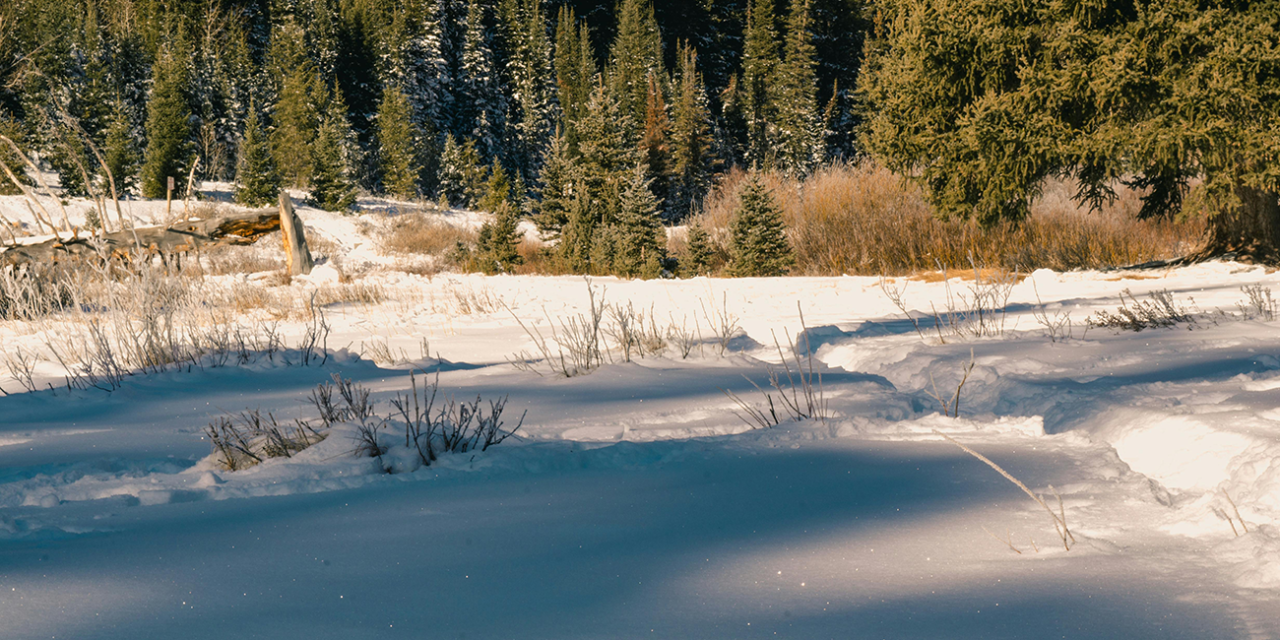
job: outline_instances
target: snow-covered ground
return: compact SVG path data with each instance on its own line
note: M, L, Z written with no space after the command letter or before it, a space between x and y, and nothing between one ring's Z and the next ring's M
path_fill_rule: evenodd
M281 359L132 376L116 391L25 391L1 369L0 474L0 638L1279 638L1280 618L1280 320L1247 311L1245 286L1280 289L1280 274L1231 262L1143 272L1034 273L1015 282L982 336L935 327L932 315L971 308L972 273L881 282L867 277L652 281L402 273L377 249L369 216L347 217L301 208L310 232L333 243L333 260L387 293L385 302L329 307L331 358L322 366L288 366ZM439 377L440 391L462 399L508 397L507 426L528 411L518 436L484 452L445 455L427 468L401 462L392 475L376 459L355 457L354 427L340 425L311 449L237 472L218 468L203 429L218 417L254 408L283 422L317 417L308 395L335 372L369 388L383 416L417 369ZM695 336L687 358L672 344L660 355L613 363L572 379L511 364L537 348L523 324L544 333L588 309L589 290ZM830 417L753 430L727 391L758 407L781 342L803 334L811 345ZM1139 301L1166 290L1195 320L1137 332L1085 326L1095 311L1115 312L1126 289ZM1065 551L1049 514L1014 484L934 431L986 455L1062 511L1076 543ZM0 334L6 351L41 352L49 325L4 322ZM46 360L36 366L36 386L61 383L63 370ZM956 418L943 416L937 395L949 402L971 362ZM298 278L272 289L303 298L321 278ZM278 325L288 346L298 342L304 323L286 319ZM219 276L230 287L267 286L253 277ZM726 316L741 328L722 342L715 335ZM896 289L921 332L885 294ZM1053 335L1036 317L1071 321Z

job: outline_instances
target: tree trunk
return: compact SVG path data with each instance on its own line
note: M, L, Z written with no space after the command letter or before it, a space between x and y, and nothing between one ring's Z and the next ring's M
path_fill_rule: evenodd
M302 275L309 274L314 266L314 262L308 248L302 223L294 211L289 195L283 189L279 196L280 209L279 207L280 225L284 238L284 242L290 275Z
M1280 195L1273 191L1238 185L1235 190L1240 205L1233 210L1220 212L1210 218L1206 244L1195 258L1201 259L1228 257L1247 262L1270 264L1280 264Z

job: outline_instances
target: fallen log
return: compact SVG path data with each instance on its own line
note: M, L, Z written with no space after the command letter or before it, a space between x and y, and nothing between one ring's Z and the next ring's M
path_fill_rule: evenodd
M267 234L280 230L281 215L275 209L265 209L202 220L187 220L167 228L156 227L132 229L98 236L80 236L73 239L60 238L30 245L10 246L0 254L0 266L25 264L34 262L55 263L80 261L89 258L112 258L127 259L140 255L148 257L182 254L221 245L251 244Z

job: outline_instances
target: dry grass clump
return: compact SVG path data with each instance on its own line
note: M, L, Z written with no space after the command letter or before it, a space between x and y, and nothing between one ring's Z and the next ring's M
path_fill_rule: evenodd
M453 248L460 242L467 245L474 244L477 238L476 231L451 225L435 217L417 213L401 215L390 219L382 233L380 241L380 251L389 254L412 254L441 255Z
M286 267L282 236L278 231L265 236L252 245L220 245L211 247L200 255L200 268L205 275L222 275L245 274L281 270Z
M320 287L315 290L315 304L322 307L346 303L370 305L380 304L388 299L385 289L378 285L362 283L349 283L345 284L329 285Z
M794 273L807 275L870 274L894 275L939 268L970 268L974 263L1011 270L1046 268L1062 271L1075 269L1113 267L1182 256L1192 251L1204 234L1204 221L1137 220L1141 194L1120 186L1117 200L1095 215L1071 202L1074 186L1063 180L1050 180L1024 224L1004 223L988 228L966 221L936 219L918 186L869 161L854 164L839 164L823 169L801 183L772 173L763 178L782 207L798 262ZM728 228L745 174L739 171L728 175L706 200L697 219L724 255L729 243Z

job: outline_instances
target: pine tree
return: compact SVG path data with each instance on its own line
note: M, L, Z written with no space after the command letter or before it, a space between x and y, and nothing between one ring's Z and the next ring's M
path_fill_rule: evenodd
M330 211L346 211L354 205L356 200L355 185L351 177L351 130L347 120L345 107L335 88L326 108L314 143L311 149L312 163L312 174L310 180L311 201L315 206Z
M511 273L515 267L523 263L523 257L519 252L520 233L518 229L518 217L515 209L507 204L499 207L492 221L484 223L479 231L476 250L474 255L475 267L488 274Z
M237 169L236 181L238 185L235 195L237 202L252 207L265 207L275 203L280 192L281 180L270 151L270 145L261 125L255 108L251 105L247 117L244 136L240 146L240 154Z
M574 198L575 172L574 162L568 153L566 137L562 135L555 138L544 156L539 197L535 205L534 222L542 233L549 236L556 237L567 222Z
M620 276L653 278L661 274L664 255L665 238L660 221L660 203L653 194L647 176L647 170L642 163L634 169L620 199L619 210L614 225L616 229L610 271Z
M629 116L621 112L617 103L601 84L596 86L589 103L587 113L576 125L580 155L575 163L579 172L582 192L595 220L602 223L610 223L618 209L619 196L631 169L637 162L636 154L637 146L633 133L636 129Z
M735 210L730 227L731 236L729 274L740 277L767 277L784 275L795 262L793 252L785 234L785 228L781 211L772 194L754 173L742 189L739 196L739 207Z
M772 86L776 79L779 62L775 8L773 0L749 0L749 4L742 65L742 80L737 88L740 105L747 133L746 162L761 169L772 167L772 150L773 136L769 126L775 119L776 102L772 96L774 90Z
M423 140L423 136L412 120L411 107L405 94L396 85L385 89L376 120L376 138L378 145L378 155L383 187L386 192L397 197L408 199L417 197L420 193Z
M634 125L645 123L650 78L665 80L661 37L654 14L652 0L622 0L616 11L618 30L610 51L608 71L608 86L622 113L628 116Z
M507 111L506 97L494 60L489 29L486 25L484 6L477 0L467 0L466 27L459 73L459 97L458 113L460 119L456 130L473 140L483 162L505 157L503 142L506 128L505 115Z
M599 225L588 195L578 192L573 198L566 221L561 231L559 241L556 247L556 253L573 273L590 273L592 264L592 248L601 244L595 236Z
M776 162L779 168L801 178L805 177L825 159L825 134L822 115L817 104L816 85L816 64L810 29L810 0L793 0L787 24L784 61L778 70L775 112L777 133Z
M566 141L571 149L576 149L576 141L572 136L573 124L585 115L597 72L595 55L591 42L590 31L585 21L579 23L571 7L562 6L558 15L554 63L559 103L562 115L562 129L570 133Z
M671 126L666 102L663 96L663 91L655 74L651 73L649 79L644 127L640 143L640 159L648 169L648 178L650 187L661 206L668 202L671 194L671 167L670 130Z
M25 163L12 149L8 144L0 142L0 161L24 184L32 186L33 182L25 172ZM4 135L19 145L24 145L25 137L18 123L0 112L0 135ZM0 169L0 195L15 195L23 193L21 188L13 184L7 175Z
M709 274L715 253L709 234L701 224L695 223L688 227L686 258L682 270L689 275L698 276Z
M153 86L146 125L147 141L144 164L141 171L141 188L143 196L149 198L166 198L168 180L171 176L175 181L174 197L182 197L185 191L187 174L194 154L194 146L190 139L192 134L189 123L191 112L188 105L186 91L187 79L183 57L184 51L167 45L161 52L153 68Z
M311 150L322 121L321 106L329 97L318 70L302 48L304 36L302 29L291 22L275 30L272 42L272 56L280 74L278 98L274 108L271 142L275 163L285 183L294 186L307 186L307 182L314 172Z
M668 208L674 220L684 219L703 198L709 186L713 160L711 153L710 118L706 95L697 66L697 53L688 45L681 47L679 58L677 95L673 105L671 138L672 176L673 183Z
M480 210L496 213L505 208L514 208L513 189L512 184L507 172L500 163L495 162L490 169L490 176L486 183L484 195L477 204Z
M448 133L442 150L440 171L438 181L440 196L451 206L468 208L474 205L484 192L484 167L473 140L468 139L460 144Z
M506 63L506 70L513 96L513 109L509 118L513 131L515 148L511 149L509 161L518 171L534 173L540 170L539 162L554 133L558 112L551 48L540 0L505 0L503 15L509 53Z

